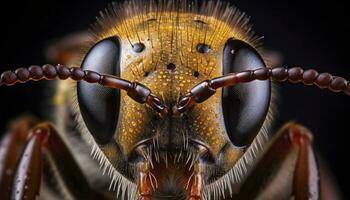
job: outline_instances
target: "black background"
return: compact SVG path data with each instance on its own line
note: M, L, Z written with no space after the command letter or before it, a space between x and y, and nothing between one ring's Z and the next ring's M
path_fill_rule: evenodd
M245 0L236 0L232 3L250 16L258 35L265 36L264 43L267 48L279 51L284 57L284 64L290 66L302 66L306 68L315 68L320 71L326 71L350 79L349 65L345 57L345 49L347 45L349 24L346 20L349 14L345 12L346 5L337 1L317 2L304 0L282 1ZM23 3L16 1L8 1L6 5L1 6L0 18L1 22L0 71L19 67L45 63L44 48L51 39L57 38L76 31L85 30L93 23L98 12L104 9L110 1L104 0L98 0L91 2L81 0L77 1L27 1ZM311 129L314 135L315 145L328 162L338 181L346 198L349 193L346 189L346 182L349 175L349 165L347 161L349 151L346 147L349 122L348 114L350 110L349 98L342 94L333 94L326 91L322 91L315 87L306 87L301 85L281 84L280 91L279 116L276 124L276 128L289 120L296 120ZM41 82L6 88L0 88L1 101L0 124L2 132L8 120L25 112L31 112L43 118L46 109L40 110L42 99L50 95L51 91L43 88L45 84Z

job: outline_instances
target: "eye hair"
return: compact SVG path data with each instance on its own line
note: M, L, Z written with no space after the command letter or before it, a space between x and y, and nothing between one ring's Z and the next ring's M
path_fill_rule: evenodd
M77 128L82 132L82 138L90 145L91 149L91 154L90 152L91 157L99 163L100 167L99 166L100 171L103 175L107 173L107 174L110 179L109 191L115 191L118 196L121 195L121 199L125 199L125 194L128 199L136 199L137 195L137 185L132 182L125 177L116 170L102 151L98 146L89 132L83 120L81 115L77 97L77 91L71 88L71 92L73 92L72 109L75 116L75 120L77 124ZM76 88L76 83L72 83L72 88Z
M117 195L121 194L121 198L125 200L125 194L127 194L128 199L133 199L136 197L137 193L137 189L135 184L128 180L118 172L117 172L113 166L100 149L97 144L94 144L92 148L91 153L92 158L98 161L100 165L100 169L104 175L107 171L107 175L111 178L110 186L109 184L109 190L112 191L116 191Z
M277 86L272 81L271 94L271 98L268 113L266 117L262 127L250 146L248 148L244 154L230 170L226 174L216 181L210 184L205 186L203 190L203 200L214 200L228 197L232 197L236 193L235 189L239 187L244 181L250 171L254 166L256 162L262 154L270 136L269 135L270 130L273 124L274 117L277 115L276 103L277 99Z

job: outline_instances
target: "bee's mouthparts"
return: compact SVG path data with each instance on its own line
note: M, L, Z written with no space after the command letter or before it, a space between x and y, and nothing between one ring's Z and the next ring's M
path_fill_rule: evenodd
M167 164L163 162L154 163L152 168L149 162L143 160L139 166L139 199L144 200L158 199L158 197L171 196L176 196L180 199L200 200L202 187L202 182L201 165L199 161L195 162L191 167L190 164L183 163L171 162Z
M177 199L200 200L201 198L203 174L201 156L208 154L207 150L208 149L201 145L197 145L195 149L196 150L180 151L176 153L168 152L159 152L150 154L146 146L141 146L136 150L143 155L144 159L138 163L138 167L139 175L138 179L139 200L163 199L160 197L169 196L177 197Z

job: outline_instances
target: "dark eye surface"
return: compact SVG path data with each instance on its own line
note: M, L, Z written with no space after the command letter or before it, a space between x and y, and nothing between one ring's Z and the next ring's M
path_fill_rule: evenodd
M249 145L253 140L261 128L266 117L268 111L270 100L271 90L270 81L252 81L254 82L241 84L233 87L224 88L222 96L222 105L225 125L228 136L233 144L241 147ZM263 60L256 50L248 44L242 41L230 39L225 44L223 52L223 75L230 73L266 67Z
M137 43L133 45L133 51L137 53L141 53L143 50L144 52L145 46L143 43Z
M111 89L83 82L79 82L77 88L78 100L81 113L84 121L88 129L95 139L98 144L105 144L109 142L113 136L116 129L119 114L120 98L119 90ZM120 76L120 69L119 65L120 61L121 45L117 37L111 37L101 41L91 48L89 52L86 55L82 63L81 68L85 70L91 70L106 74Z
M203 54L208 53L209 53L211 49L210 48L207 44L201 43L199 43L196 48L198 52Z

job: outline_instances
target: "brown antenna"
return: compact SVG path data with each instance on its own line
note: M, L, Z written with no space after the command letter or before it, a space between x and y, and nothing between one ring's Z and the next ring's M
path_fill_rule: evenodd
M350 83L346 79L326 73L318 73L315 69L310 69L305 71L299 67L295 67L288 69L281 66L276 68L263 68L235 73L232 73L209 80L203 81L191 89L191 91L179 99L177 104L173 107L172 112L175 117L181 117L183 113L192 108L195 104L203 102L209 98L220 88L233 86L240 83L245 83L257 80L270 80L281 82L288 81L293 83L297 83L301 82L305 85L316 85L322 89L326 88L333 92L343 92L350 97ZM33 81L58 79L63 80L70 78L76 81L85 81L89 83L94 83L105 87L123 90L127 91L128 96L139 103L148 105L152 109L158 113L161 118L167 117L169 111L168 107L157 97L153 94L149 88L137 82L131 82L112 75L100 74L96 72L88 70L83 70L78 67L69 67L62 65L58 65L54 66L49 64L42 66L32 66L28 68L19 68L14 71L6 71L1 74L0 82L0 86L4 85L9 86L18 83L25 83L33 79Z
M168 108L161 102L159 98L154 95L149 88L137 82L131 82L112 75L108 75L100 74L96 72L88 70L83 70L77 67L69 67L62 65L58 65L54 66L49 64L47 64L41 67L39 66L32 66L28 68L19 68L14 71L6 71L1 74L0 82L0 86L4 85L9 86L13 85L17 83L25 83L31 80L35 81L44 80L50 80L57 79L64 80L70 78L76 81L85 81L89 83L93 83L98 84L105 87L123 90L127 91L128 96L134 100L139 103L148 105L152 109L156 111L162 118L166 116L168 112Z
M301 82L305 85L316 85L320 88L326 88L333 92L344 92L345 94L350 96L350 86L349 81L341 77L334 76L328 73L323 73L319 74L316 70L310 69L305 71L299 67L294 67L289 69L282 67L275 68L262 68L254 70L250 70L236 73L233 73L218 77L211 80L206 80L193 87L190 92L183 96L173 108L173 113L175 117L181 117L183 113L192 108L195 104L203 102L213 95L217 89L224 87L228 87L233 86L240 83L245 83L250 82L256 80L267 80L269 79L280 82L288 81L293 83L297 83Z

